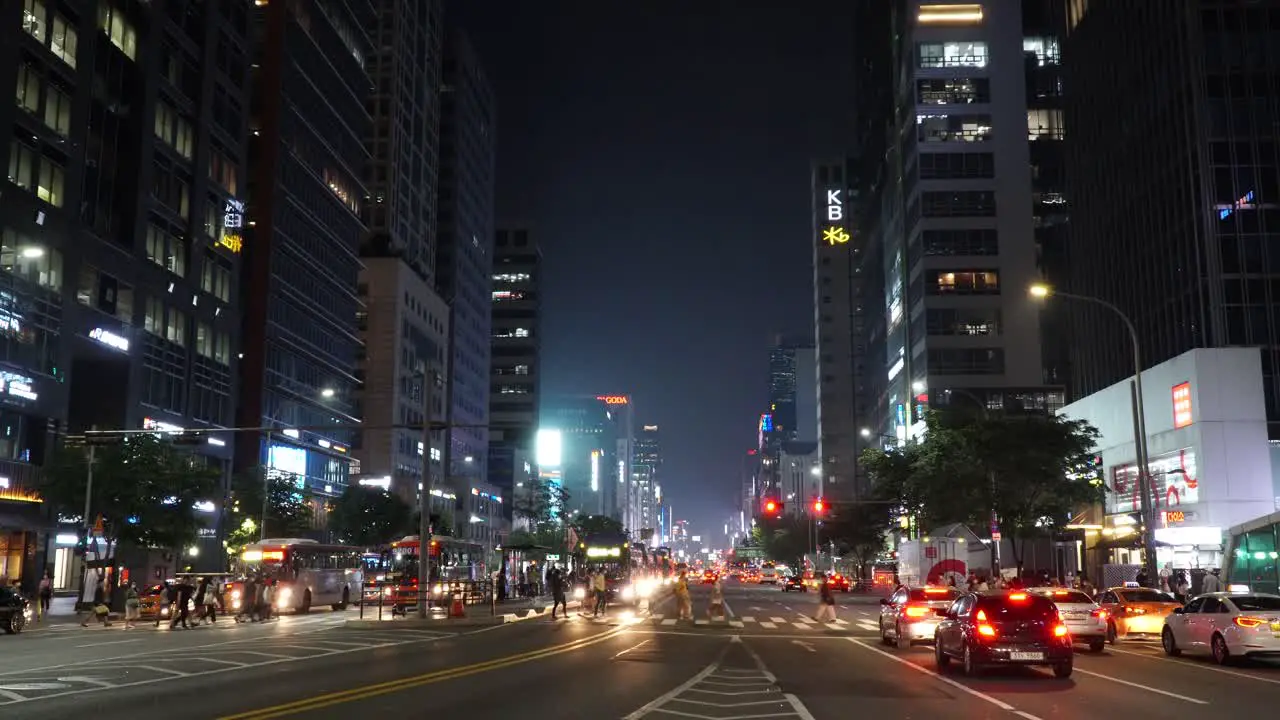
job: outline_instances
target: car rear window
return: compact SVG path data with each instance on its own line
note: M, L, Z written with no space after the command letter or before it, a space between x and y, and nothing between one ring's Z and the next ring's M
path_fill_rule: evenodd
M951 602L961 595L957 589L951 588L929 588L927 589L917 588L910 590L909 601L914 602L929 602L942 601Z
M1093 600L1085 593L1077 591L1054 591L1050 593L1046 591L1045 595L1055 603L1074 604L1093 604Z
M980 600L978 604L978 608L985 611L988 618L991 622L1038 620L1048 620L1057 616L1057 610L1053 603L1046 598L1030 594L1019 600L1008 597L991 597Z
M1261 596L1249 596L1245 597L1230 597L1231 602L1242 612L1273 611L1280 610L1280 598Z
M1129 589L1116 592L1123 602L1148 602L1173 603L1178 601L1172 595L1151 589Z

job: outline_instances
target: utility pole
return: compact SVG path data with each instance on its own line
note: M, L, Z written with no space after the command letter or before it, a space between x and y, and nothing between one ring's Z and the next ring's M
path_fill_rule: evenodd
M426 361L422 361L420 368L423 402L421 480L419 492L419 502L420 520L419 524L418 603L418 617L425 620L429 615L430 597L430 561L431 529L430 516L432 480L431 463L432 439L431 435L432 415L432 387L434 383L434 375L430 370Z
M80 597L76 605L86 601L85 596L89 587L89 580L90 570L88 553L92 537L93 521L90 515L94 476L94 468L96 461L96 445L88 444L88 452L84 509L82 519L85 530L84 556L82 554L82 579ZM89 594L89 602L94 598ZM95 550L97 545L93 543Z

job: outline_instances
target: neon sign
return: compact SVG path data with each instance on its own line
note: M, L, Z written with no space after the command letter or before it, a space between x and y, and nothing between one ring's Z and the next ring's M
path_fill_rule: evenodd
M1236 200L1233 204L1219 209L1219 220L1225 219L1231 215L1236 211L1252 205L1255 198L1255 191L1251 190L1243 196Z
M823 230L823 241L830 246L834 246L838 244L847 244L852 237L845 229L838 226L832 225Z
M629 404L629 400L628 396L618 395L602 395L595 398L607 405L624 405Z
M826 194L826 219L832 222L836 222L844 220L844 208L843 201L840 196L841 190L837 189L829 189Z
M1167 511L1164 513L1166 524L1178 524L1186 521L1186 511Z
M241 252L243 245L243 240L241 235L237 234L225 234L219 239L217 244L228 249L233 253L237 253Z
M130 343L128 339L103 328L99 327L90 331L89 336L92 339L104 345L124 352L128 352L130 347Z
M1175 430L1193 425L1193 417L1191 391L1191 382L1184 382L1172 388L1173 416Z
M227 199L224 208L223 228L228 229L239 229L243 227L243 219L245 207L243 201L232 199Z

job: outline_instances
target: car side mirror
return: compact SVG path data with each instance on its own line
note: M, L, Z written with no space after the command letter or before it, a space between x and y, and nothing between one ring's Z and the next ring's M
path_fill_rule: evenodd
M889 600L885 598L881 598L879 602L880 606L886 606L890 605L890 601Z
M1173 615L1174 614L1179 614L1177 615L1185 614L1185 608L1183 607L1177 607L1172 610Z

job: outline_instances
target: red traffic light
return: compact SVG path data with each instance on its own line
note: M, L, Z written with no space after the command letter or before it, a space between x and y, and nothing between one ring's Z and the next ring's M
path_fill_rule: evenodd
M764 501L763 510L765 516L778 516L782 512L783 506L781 502L771 499Z
M813 504L813 509L816 514L820 514L824 513L825 509L825 503L821 500L816 500Z

